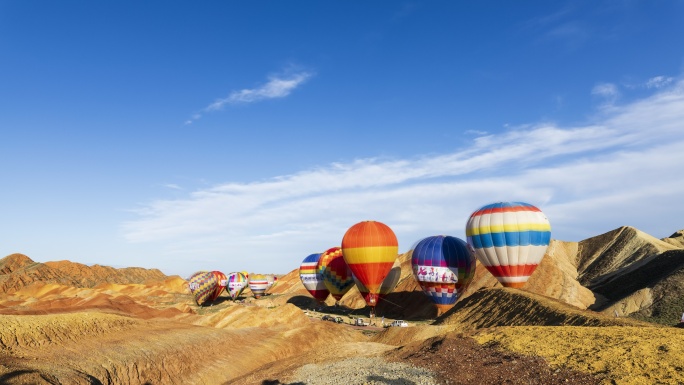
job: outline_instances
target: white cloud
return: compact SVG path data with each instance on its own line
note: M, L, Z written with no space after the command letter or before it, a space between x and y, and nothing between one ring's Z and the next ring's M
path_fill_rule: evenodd
M269 77L269 81L263 85L253 89L244 89L231 92L227 98L217 100L204 109L207 111L213 111L222 109L226 105L232 104L249 103L270 99L286 97L295 89L311 77L311 74L307 72L303 72L283 77L279 77L275 76Z
M616 85L611 83L602 83L595 85L591 92L592 95L597 96L604 98L605 103L611 105L617 100L620 95L620 93Z
M297 88L306 82L313 74L309 72L305 72L290 73L286 75L274 75L269 77L267 82L255 88L232 91L227 98L218 99L203 109L202 112L211 112L221 110L227 105L244 104L257 102L269 99L283 98L291 94ZM191 124L202 117L202 113L196 113L184 123L187 125Z
M397 234L402 252L421 237L447 233L464 239L464 224L471 212L485 203L502 200L522 200L540 206L551 220L554 239L579 240L606 232L623 225L631 225L658 237L664 237L684 227L681 198L684 194L684 182L680 177L684 155L684 87L684 81L659 90L650 97L602 111L602 115L587 124L568 127L546 124L520 126L503 133L477 137L467 146L454 153L403 159L360 159L350 163L337 163L261 181L221 184L209 189L195 191L184 199L155 201L138 210L139 217L122 226L127 241L158 244L167 254L179 259L187 258L187 271L203 268L281 272L291 271L307 255L339 244L346 228L362 220L373 219L387 223ZM191 266L193 258L199 254L215 260L216 266ZM614 95L610 86L597 89L599 95Z
M657 76L650 79L646 82L646 88L661 88L669 85L674 81L674 77Z

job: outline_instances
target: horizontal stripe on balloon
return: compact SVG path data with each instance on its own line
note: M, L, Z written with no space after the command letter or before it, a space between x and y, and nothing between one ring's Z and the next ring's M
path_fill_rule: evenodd
M525 283L530 278L527 276L519 276L515 277L497 277L497 279L502 285L507 286L504 284L513 283Z
M549 222L532 222L528 223L517 223L503 224L489 225L478 227L468 227L466 230L466 236L470 236L490 233L519 232L535 231L540 232L550 232L551 228Z
M316 268L318 264L318 260L314 260L316 261L303 262L300 266L300 269L309 268Z
M392 246L360 247L352 248L347 248L343 249L344 257L345 262L351 267L352 264L377 263L388 263L393 264L398 254L398 246ZM355 271L353 267L351 271Z
M493 247L518 246L541 245L547 245L550 241L551 231L543 230L541 231L534 231L516 232L518 231L489 233L487 232L476 235L469 234L467 235L472 245L475 249Z
M495 213L502 213L519 212L528 211L541 212L541 210L536 207L532 205L520 202L515 202L510 205L502 205L502 203L496 203L484 206L470 215L471 218L479 215Z
M494 276L498 278L507 277L529 277L534 271L538 265L536 264L527 264L525 265L518 265L486 266L487 270Z
M458 268L454 267L438 267L430 266L412 265L414 276L419 282L441 282L456 283L458 280Z
M342 249L362 247L391 246L398 246L398 242L395 234L388 226L379 222L370 221L359 223L351 227L344 236L341 245Z

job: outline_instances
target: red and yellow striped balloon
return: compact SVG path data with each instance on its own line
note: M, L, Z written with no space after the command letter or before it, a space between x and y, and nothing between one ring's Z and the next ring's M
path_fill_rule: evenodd
M344 259L356 278L368 289L369 295L366 300L369 306L373 307L377 304L378 294L383 281L390 271L398 255L398 242L395 234L387 225L376 221L365 221L356 224L348 229L343 238L341 245Z

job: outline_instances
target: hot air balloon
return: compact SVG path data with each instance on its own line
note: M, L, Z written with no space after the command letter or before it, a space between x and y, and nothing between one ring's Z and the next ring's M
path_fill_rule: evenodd
M366 303L373 308L377 305L378 296L381 285L391 269L397 257L398 251L398 243L394 232L385 224L375 221L363 221L349 228L343 237L341 245L344 259L354 275L368 290L369 294Z
M475 257L465 241L455 237L442 235L428 237L418 242L412 252L412 268L414 276L424 292L434 302L440 315L455 305L458 297L472 280L475 268Z
M255 298L259 298L263 296L268 287L268 281L266 276L261 274L255 274L250 277L249 282L249 287L253 294Z
M539 264L545 253L550 241L550 223L541 210L530 204L522 202L499 202L484 206L473 213L466 224L466 232L468 244L473 248L477 258L503 286L518 288L522 287Z
M318 263L322 254L319 253L315 254L311 254L305 258L300 266L299 272L302 283L309 293L317 300L322 302L328 297L329 292L324 283L323 278L317 269Z
M267 288L266 290L268 291L272 289L275 285L277 282L277 278L275 275L271 274L269 274L265 275L266 278L268 283Z
M227 278L225 274L219 271L213 271L211 272L215 275L217 282L217 286L215 290L210 299L212 302L216 300L220 295L223 291L227 285Z
M227 278L228 282L228 291L232 299L234 300L239 297L239 295L243 292L244 288L248 286L248 281L246 277L240 272L234 272L229 274Z
M342 255L342 251L340 247L334 247L329 249L321 255L318 264L317 269L321 275L325 286L337 302L349 291L354 284L352 273L345 261Z
M400 259L396 259L390 271L387 276L383 281L381 285L380 289L378 293L378 304L387 294L392 293L399 281L401 276L401 264L399 260ZM369 300L369 292L367 288L354 276L353 277L356 285L362 297L368 302Z
M191 291L197 304L201 306L210 301L213 294L218 286L218 282L213 272L207 271L201 271L194 274L188 279L190 291Z

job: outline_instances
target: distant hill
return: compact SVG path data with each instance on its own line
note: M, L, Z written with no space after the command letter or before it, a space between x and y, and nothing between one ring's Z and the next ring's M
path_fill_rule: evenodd
M632 315L636 318L669 325L676 323L684 310L684 243L682 243L684 231L678 231L668 238L658 239L632 227L622 227L607 233L581 241L579 245L578 259L579 281L596 295L596 302L588 308L605 313L620 316Z
M68 261L62 261L41 263L35 262L23 254L12 254L0 260L0 293L11 293L35 282L54 283L81 288L91 288L103 283L132 284L155 280L165 280L167 276L157 269L147 269L135 267L122 268L118 269L106 266L95 265L89 266Z

